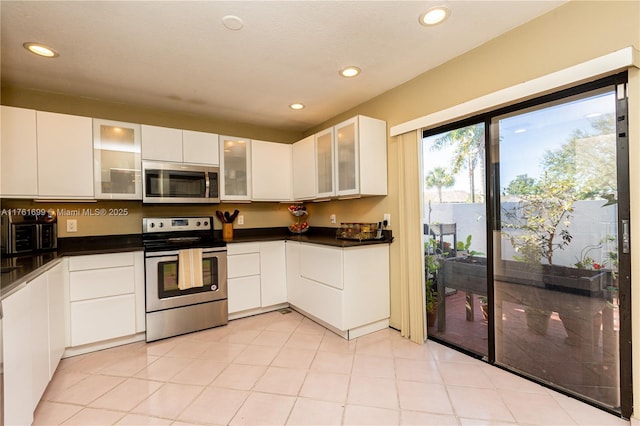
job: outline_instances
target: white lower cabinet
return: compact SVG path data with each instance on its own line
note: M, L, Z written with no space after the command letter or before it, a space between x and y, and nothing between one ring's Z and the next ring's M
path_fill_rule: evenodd
M228 310L230 315L245 311L256 309L260 307L260 252L258 243L233 243L227 245L227 263L228 285Z
M292 305L299 305L303 299L303 295L301 292L300 262L299 264L301 243L294 241L286 241L285 249L286 251L286 269L287 291L287 296L288 302Z
M8 425L30 425L33 421L33 402L32 347L33 343L31 338L32 332L31 302L32 288L28 285L2 300L3 314L3 357L4 379L4 422Z
M50 348L49 359L49 380L53 376L63 354L66 346L65 335L65 292L67 272L67 259L63 259L63 262L54 267L47 272L48 294L49 336L49 344Z
M4 420L6 425L31 424L33 420L33 413L55 371L64 350L64 284L66 263L63 261L27 283L21 289L2 300L3 318L2 322L4 375Z
M339 289L343 289L343 249L317 245L311 245L303 244L301 249L300 264L300 269L301 277Z
M330 247L313 244L301 243L297 248L293 245L287 248L287 255L292 254L292 259L287 258L289 282L289 302L292 306L320 322L341 336L350 339L388 327L390 311L389 298L389 244L381 244L344 248ZM294 272L297 267L299 275Z
M260 275L252 275L252 276L232 278L229 279L228 298L228 304L229 314L231 314L252 309L256 309L260 307Z
M272 241L274 242L236 243L227 244L228 301L229 313L231 319L237 318L276 309L287 304L287 287L285 245L285 241Z
M332 326L337 330L343 330L344 326L343 314L342 291L318 282L301 277L299 284L299 293L303 295L299 300L297 304L291 304L296 308L300 309L305 313L322 322L326 325Z
M131 294L72 302L71 306L71 346L77 346L135 334L135 296Z
M140 320L144 315L144 283L139 283L143 277L144 260L142 251L121 253L80 256L70 257L69 262L69 311L70 315L69 336L69 347L75 347L103 342L113 339L130 337L141 331Z
M228 299L230 319L238 318L280 308L289 305L345 338L350 339L388 327L390 314L389 287L389 244L378 244L344 248L292 241L272 241L274 242L228 243Z
M32 394L33 408L34 410L50 379L49 370L49 328L48 305L48 290L47 275L46 272L27 284L31 289L31 334Z

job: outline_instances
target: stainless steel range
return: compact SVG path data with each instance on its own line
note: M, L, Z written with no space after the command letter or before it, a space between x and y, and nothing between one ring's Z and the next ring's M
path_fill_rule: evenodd
M226 244L222 241L214 239L212 217L183 217L179 218L143 218L143 240L145 256L146 314L146 338L148 342L222 325L228 323L226 249Z

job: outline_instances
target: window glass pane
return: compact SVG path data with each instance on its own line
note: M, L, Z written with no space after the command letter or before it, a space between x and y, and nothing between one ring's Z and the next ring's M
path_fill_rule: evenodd
M493 119L492 129L498 130L492 137L500 192L499 217L500 229L495 239L493 257L496 324L496 362L614 408L619 406L619 322L617 288L617 172L615 118L615 98L613 90L600 90Z
M473 125L430 136L423 140L424 198L424 242L428 329L428 335L482 355L488 355L487 286L485 179L485 127L483 123Z

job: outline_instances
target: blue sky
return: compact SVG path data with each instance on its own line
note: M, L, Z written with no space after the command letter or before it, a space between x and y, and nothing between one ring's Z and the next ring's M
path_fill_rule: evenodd
M557 149L569 139L575 129L591 130L589 118L615 112L615 95L612 91L595 95L591 97L527 112L520 112L516 115L499 118L500 144L500 158L501 188L505 186L518 175L525 174L535 178L539 177L541 173L540 162L545 151ZM437 135L424 140L423 150L425 174L436 167L450 168L453 149L434 151L429 148L432 140L437 139ZM468 172L464 170L455 177L454 190L468 191ZM476 170L476 184L483 185L483 178L480 174L481 170Z

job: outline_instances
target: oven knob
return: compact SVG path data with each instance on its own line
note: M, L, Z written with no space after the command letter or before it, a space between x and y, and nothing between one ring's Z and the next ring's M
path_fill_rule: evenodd
M196 224L197 227L200 227L201 223L200 221L197 221Z
M157 225L161 228L164 227L164 223L162 222L161 222Z
M155 223L150 223L150 227L153 228L155 227Z
M214 291L218 291L218 286L217 284L213 284L212 286L211 284L211 290Z
M205 228L206 227L208 226L208 222L206 220L204 223Z

